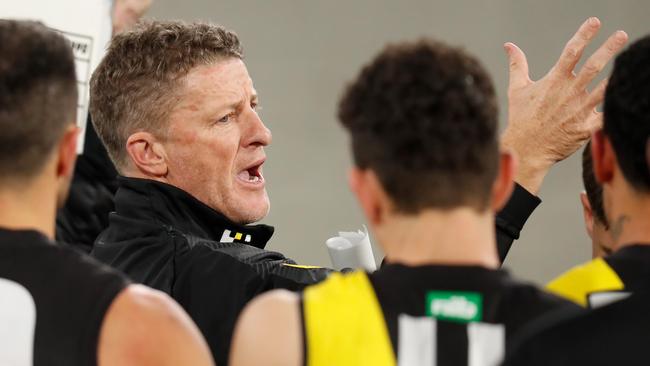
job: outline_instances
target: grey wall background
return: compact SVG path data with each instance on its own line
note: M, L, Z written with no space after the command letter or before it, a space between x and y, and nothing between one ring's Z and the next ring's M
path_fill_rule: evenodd
M340 230L355 230L365 223L361 213L347 187L346 170L350 163L347 138L335 119L337 102L343 87L385 43L428 36L464 46L482 60L492 75L500 97L502 127L506 120L507 61L501 45L507 41L516 42L527 54L533 80L543 76L553 64L567 40L588 16L598 16L604 24L601 32L588 50L588 55L616 29L625 29L633 40L650 32L650 1L631 1L581 0L563 1L507 0L447 0L443 1L411 0L396 1L380 0L320 0L316 1L278 0L157 0L147 16L160 19L207 20L237 31L244 45L247 65L261 98L261 117L273 133L273 143L267 150L268 160L264 168L272 204L271 214L263 222L276 226L276 233L269 246L305 264L329 265L330 261L324 245L325 240ZM582 187L580 176L580 160L578 154L556 166L547 177L540 193L543 203L532 216L506 262L514 274L541 284L572 265L590 258L590 242L584 230L578 194Z

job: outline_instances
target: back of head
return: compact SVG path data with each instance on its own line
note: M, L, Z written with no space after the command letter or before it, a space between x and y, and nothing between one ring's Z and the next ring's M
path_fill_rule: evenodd
M72 50L65 39L59 34L48 29L40 23L25 21L0 20L0 184L22 182L37 175L41 170L67 128L75 121L77 100L76 76Z
M428 208L447 209L462 206L469 206L481 212L488 207L492 186L498 170L497 107L495 93L490 78L478 60L461 49L434 41L424 40L419 42L388 46L371 63L364 67L357 79L349 86L340 103L339 118L351 135L355 164L362 169L372 169L399 211L412 214Z
M606 90L604 106L604 130L611 142L617 157L618 163L626 180L632 187L641 192L650 193L650 171L648 163L648 140L650 133L650 35L634 43L616 58L615 65Z
M182 86L181 79L195 67L209 64L228 58L242 58L242 50L237 35L219 26L203 23L185 23L178 21L139 22L133 29L115 36L112 40L106 55L92 76L90 94L90 110L94 126L118 170L123 170L127 161L126 142L129 136L135 131L147 131L164 138L167 119Z

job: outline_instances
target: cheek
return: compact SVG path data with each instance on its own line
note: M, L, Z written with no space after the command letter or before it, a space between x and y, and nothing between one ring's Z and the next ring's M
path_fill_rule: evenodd
M233 171L236 161L238 149L238 145L231 142L225 139L213 139L209 140L205 140L200 142L203 152L206 156L201 158L212 166L217 166L223 170Z
M175 169L179 175L202 185L208 184L212 186L216 184L224 188L233 172L238 149L238 140L230 130L188 130L184 131L177 131L171 157L174 162Z
M201 181L214 188L221 190L227 190L232 185L231 178L236 167L237 146L231 143L226 139L211 138L204 136L195 139L193 143L187 146L190 156L185 157L184 161L190 166L192 170L191 174L195 175Z

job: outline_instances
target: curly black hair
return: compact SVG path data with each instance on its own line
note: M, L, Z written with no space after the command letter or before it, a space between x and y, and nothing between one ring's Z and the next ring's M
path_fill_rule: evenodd
M650 136L650 36L646 36L632 44L616 58L615 65L606 90L604 105L604 132L609 138L617 157L618 163L626 180L636 189L642 192L650 192L650 172L646 152L648 140Z
M39 172L67 127L74 123L77 110L77 87L73 51L63 36L39 23L30 21L0 20L0 180L5 181L15 178L28 178Z
M346 90L340 102L338 116L344 127L350 132L355 163L360 168L373 170L399 211L412 214L429 207L446 209L461 206L470 206L481 211L487 208L493 183L498 169L497 102L491 79L478 60L461 49L431 40L422 40L417 42L389 45L365 67L357 78Z

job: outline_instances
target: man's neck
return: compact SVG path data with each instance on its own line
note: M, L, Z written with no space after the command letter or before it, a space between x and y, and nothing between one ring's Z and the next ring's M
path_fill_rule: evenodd
M650 195L637 192L629 189L624 192L611 199L616 203L611 209L611 215L609 215L609 230L615 244L615 250L628 246L638 244L650 245Z
M386 224L376 228L376 234L383 247L388 261L410 265L440 264L445 265L478 265L490 268L498 268L500 264L497 254L493 215L488 212L480 213L470 208L459 208L450 210L428 210L415 215L394 215L386 220Z
M49 238L54 240L56 209L56 196L52 190L52 186L55 182L44 182L36 180L22 186L14 185L0 186L0 227L15 230L35 230L40 232Z

